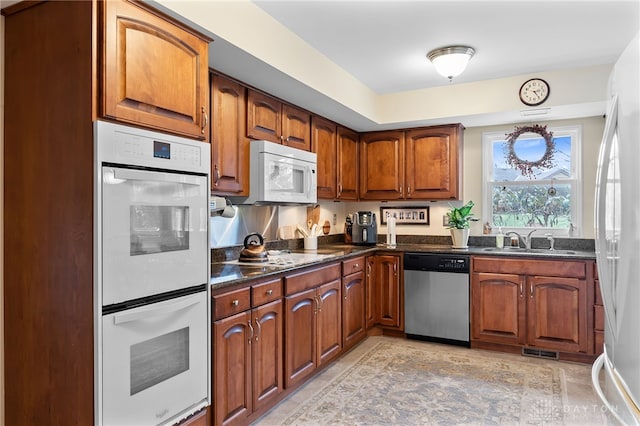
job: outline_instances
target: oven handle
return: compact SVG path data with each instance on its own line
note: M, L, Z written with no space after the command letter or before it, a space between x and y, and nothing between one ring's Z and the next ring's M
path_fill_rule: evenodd
M165 315L170 313L179 311L200 303L199 298L190 298L182 301L162 305L158 307L154 306L139 309L134 312L125 312L114 314L114 324L117 325L161 315Z
M201 183L197 176L187 175L182 174L177 176L169 173L144 171L125 169L114 169L114 176L116 179L129 180L152 181L157 181L168 182L191 185L195 185L199 186Z

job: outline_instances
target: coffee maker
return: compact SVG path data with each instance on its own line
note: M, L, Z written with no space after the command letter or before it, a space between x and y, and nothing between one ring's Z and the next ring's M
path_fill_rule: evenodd
M377 242L377 230L376 215L369 211L360 211L352 214L352 243L358 245L375 245Z

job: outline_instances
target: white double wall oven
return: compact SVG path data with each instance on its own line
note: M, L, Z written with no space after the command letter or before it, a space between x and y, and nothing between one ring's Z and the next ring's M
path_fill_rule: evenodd
M96 425L159 425L172 424L210 404L210 312L209 194L210 144L107 122L95 121L96 164L95 237L95 365Z

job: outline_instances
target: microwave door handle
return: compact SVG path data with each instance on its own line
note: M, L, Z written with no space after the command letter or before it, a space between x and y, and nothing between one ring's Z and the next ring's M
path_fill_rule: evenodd
M310 194L312 186L312 181L311 177L312 171L311 167L307 167L307 174L309 177L307 184L306 194Z
M191 185L198 185L202 184L198 181L198 177L189 175L176 175L167 173L132 170L128 169L114 169L114 176L116 179L127 180L152 181L170 182L175 183Z
M188 299L157 307L142 308L133 312L125 312L114 314L114 324L118 325L155 316L164 315L174 312L180 311L200 303L200 299L194 298Z

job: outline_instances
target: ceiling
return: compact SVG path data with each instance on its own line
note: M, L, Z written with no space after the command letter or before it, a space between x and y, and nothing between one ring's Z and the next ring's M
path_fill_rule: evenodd
M498 1L476 0L376 0L143 0L214 38L209 48L210 67L255 87L358 131L364 131L459 122L468 127L494 125L529 120L514 94L524 79L556 71L565 75L559 77L562 88L553 80L552 98L543 105L551 107L544 119L551 120L602 115L606 105L605 87L596 87L598 93L590 98L559 100L561 89L585 94L591 67L612 65L640 29L640 0L508 0ZM451 82L437 74L425 55L432 49L453 44L471 45L476 51L465 72ZM319 56L343 72L339 79L316 79L325 70L312 69L318 64L324 65ZM295 75L296 67L283 70L278 62L287 65L297 62L306 73ZM285 50L275 62L270 61L277 50ZM16 2L12 0L0 0L1 8ZM246 33L251 42L243 44L241 35ZM419 110L413 115L411 108L417 106L431 110ZM437 109L442 106L450 108L446 113ZM408 100L409 110L400 108Z
M449 45L461 44L473 47L476 51L465 72L452 83L465 83L554 70L579 68L613 63L638 31L640 19L640 1L454 1L383 1L253 0L255 4L309 44L378 94L401 92L451 84L437 73L425 56L430 50Z

